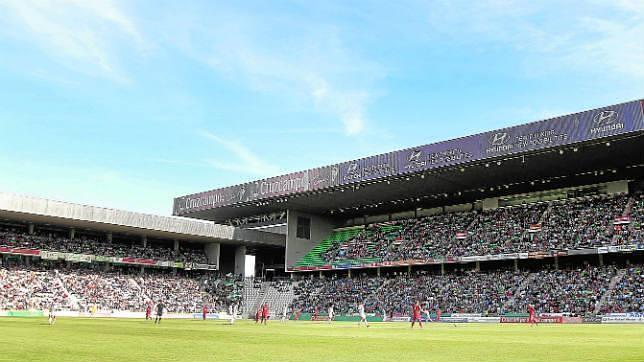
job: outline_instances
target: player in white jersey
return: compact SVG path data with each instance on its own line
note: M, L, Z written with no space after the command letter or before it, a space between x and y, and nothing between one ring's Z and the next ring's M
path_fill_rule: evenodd
M235 323L236 316L238 312L238 307L236 303L232 303L234 304L229 305L229 313L230 317L229 324L232 325Z
M367 326L365 327L369 327L369 323L368 323L365 311L364 303L360 302L358 305L358 312L360 317L359 326L363 323Z
M49 325L51 325L55 324L56 320L55 307L53 303L51 305L50 303L49 312L48 321Z
M282 322L286 322L288 319L288 305L285 305L283 308L283 312L281 318L281 320Z
M334 307L333 303L330 303L328 309L328 322L330 323L332 322L335 315L334 314Z

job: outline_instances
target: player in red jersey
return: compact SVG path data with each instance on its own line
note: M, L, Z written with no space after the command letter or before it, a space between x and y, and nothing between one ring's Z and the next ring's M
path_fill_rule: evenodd
M423 327L421 317L421 308L420 303L418 300L412 307L412 311L411 328L413 328L416 321L419 325L422 330Z
M537 321L536 319L534 306L531 304L529 304L528 307L528 312L529 314L528 323L530 323L532 327L533 326L537 325Z
M262 308L261 316L261 320L266 326L269 316L269 308L267 303L265 303Z
M206 305L203 305L202 312L202 317L204 321L207 319L208 309Z
M256 312L255 316L255 320L256 324L259 323L261 315L262 307L260 306Z
M151 319L151 315L152 307L150 303L149 302L146 308L145 315L145 319L147 320Z

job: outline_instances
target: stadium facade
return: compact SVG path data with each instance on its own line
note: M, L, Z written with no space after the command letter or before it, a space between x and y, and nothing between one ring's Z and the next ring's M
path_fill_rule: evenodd
M174 200L174 216L208 220L247 230L258 230L283 236L285 241L283 258L272 265L284 265L284 270L294 272L394 267L430 264L477 263L492 260L539 259L585 253L602 254L608 251L608 245L583 251L546 250L496 255L441 256L393 261L380 258L326 261L321 256L335 243L348 241L367 226L452 212L479 212L514 205L569 198L589 194L599 195L626 194L642 190L644 176L644 100L637 100L521 125L345 162L179 197ZM619 252L636 252L637 246L622 247ZM253 250L261 259L262 247ZM610 252L617 252L617 247L610 247Z

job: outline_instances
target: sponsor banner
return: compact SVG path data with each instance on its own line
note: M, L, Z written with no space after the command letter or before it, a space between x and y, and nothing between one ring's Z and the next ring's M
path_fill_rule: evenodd
M356 183L389 176L400 175L491 158L506 156L519 153L566 145L643 130L644 124L640 100L606 107L470 136L388 153L320 168L275 177L258 181L176 198L174 205L174 214L179 215L233 204L334 187L337 179L338 186Z
M529 317L525 316L500 316L500 323L528 323ZM563 323L563 317L559 316L545 316L541 317L536 317L537 323L546 323L548 324L553 323L558 324Z
M229 316L226 312L225 315L218 313L207 313L206 315L206 319L208 320L229 319L230 319L230 314ZM192 315L192 319L198 319L203 320L203 313L193 313Z
M529 254L527 253L518 253L519 259L527 259L529 258Z
M43 317L44 315L43 311L41 310L11 310L6 312L6 316L11 317Z
M593 315L587 315L582 318L582 323L587 324L598 324L602 323L602 318L601 316Z
M607 254L609 252L608 247L600 247L596 249L597 254Z
M610 313L602 316L602 323L644 323L644 313Z
M7 254L22 255L35 256L39 256L40 254L40 250L25 248L14 248L10 247L0 246L0 254Z
M139 258L125 257L126 258L122 258L121 263L128 264L153 265L157 265L156 261L152 259L143 258Z
M478 313L453 313L449 315L450 317L461 318L467 318L482 317L482 314Z
M519 258L519 254L517 253L509 253L507 254L502 254L504 259L508 260L509 259L515 259Z
M637 250L637 246L633 244L629 244L631 245L621 245L617 247L618 251L621 252L631 252Z
M69 253L65 253L64 259L67 261L74 262L91 263L95 256L91 255L79 254Z
M579 324L584 323L583 318L581 317L573 317L565 316L563 317L562 318L562 323L567 324Z
M588 248L590 249L581 249L569 250L567 251L568 255L580 255L597 254L597 249L593 248Z
M97 256L94 257L94 260L97 262L112 262L114 258L110 257L97 255Z
M539 251L537 252L529 252L528 254L528 258L531 259L542 259L548 256L548 252L543 251Z
M397 161L394 153L387 153L348 162L345 162L338 165L340 178L338 183L341 185L351 184L352 183L377 179L398 174Z
M309 181L311 190L318 190L327 188L331 188L339 185L340 175L340 165L335 165L333 166L328 166L309 170Z
M608 246L608 252L611 253L617 253L619 251L617 246Z

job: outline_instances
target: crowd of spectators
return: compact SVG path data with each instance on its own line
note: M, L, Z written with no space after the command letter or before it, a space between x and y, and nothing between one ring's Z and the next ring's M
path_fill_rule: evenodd
M497 254L588 248L641 241L644 216L644 200L640 195L635 197L629 219L631 223L627 227L616 226L615 221L629 213L627 207L629 196L621 194L612 196L590 196L581 198L506 207L492 210L442 214L414 219L409 219L369 225L354 237L344 242L335 243L321 255L326 262L337 263L368 258L375 258L382 262L413 259L432 259Z
M295 295L295 299L291 307L292 311L297 311L309 313L325 313L329 305L333 303L335 312L345 314L357 312L357 305L360 301L365 304L365 309L370 312L376 311L380 304L377 293L382 286L386 279L375 277L358 278L304 279L295 285L294 289Z
M102 271L84 268L61 268L57 269L42 267L38 268L24 267L0 268L0 310L22 310L37 309L46 310L52 305L61 310L86 311L124 311L141 312L162 301L168 312L183 313L192 313L201 312L204 305L210 310L226 310L232 302L241 303L244 282L231 276L180 275L164 272L147 272L143 274L126 269L109 271Z
M556 270L545 269L533 274L525 289L520 291L517 300L518 310L526 310L529 304L534 305L536 310L546 313L560 313L567 312L581 314L598 312L597 307L602 295L608 291L610 282L618 270L613 266L597 267L587 266L583 268Z
M363 302L368 312L384 315L408 315L413 304L418 300L427 309L433 312L440 310L444 313L479 313L485 315L497 315L516 312L526 312L530 303L540 313L598 313L598 303L603 295L610 293L610 303L604 311L642 311L642 301L644 281L641 267L627 269L627 273L615 289L609 291L609 284L619 270L613 266L586 266L576 269L555 270L546 269L535 272L520 271L464 272L436 275L422 272L413 274L401 273L386 277L331 278L306 279L295 285L295 299L292 305L292 310L308 313L325 313L327 307L332 303L338 313L355 313L358 303Z
M71 301L60 281L56 272L52 270L42 270L35 268L8 268L0 267L0 309L9 309L22 310L37 309L44 310L53 304L68 308L71 308Z
M199 263L208 263L203 250L197 250L189 248L182 248L177 252L170 248L151 245L145 246L120 243L116 241L112 242L76 238L72 240L68 238L51 235L29 235L27 233L5 228L0 230L0 245L15 247L28 248L59 252L96 255L111 257L128 257L159 260L164 261Z
M639 312L644 313L644 270L641 266L631 267L624 271L622 276L616 285L612 288L604 305L602 305L602 312L611 312L615 313L632 312Z

